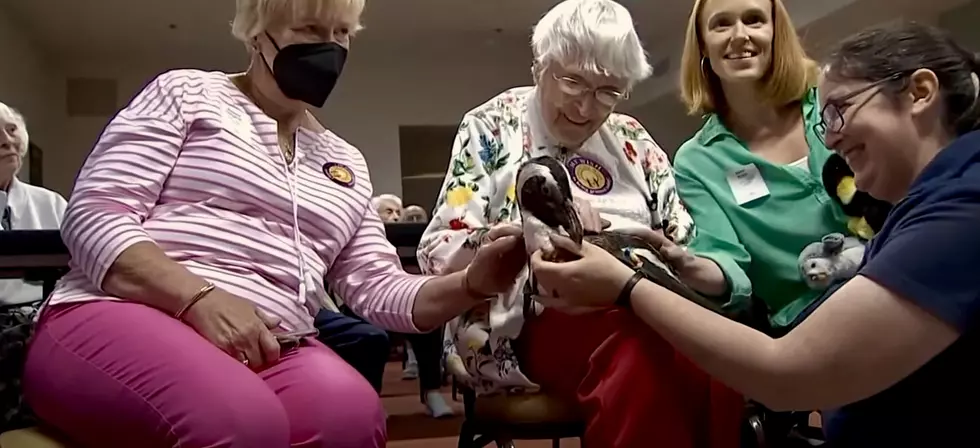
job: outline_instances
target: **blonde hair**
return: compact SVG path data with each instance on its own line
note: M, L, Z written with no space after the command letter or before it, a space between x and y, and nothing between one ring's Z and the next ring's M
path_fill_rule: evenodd
M536 67L543 67L553 62L582 69L593 73L607 75L626 80L631 86L649 77L652 72L644 49L635 30L631 15L626 8L612 0L566 0L556 5L544 15L534 27L531 44Z
M0 126L4 123L12 123L16 125L16 129L14 135L20 143L16 149L18 154L22 159L26 154L29 147L29 137L24 117L19 111L1 102L0 103Z
M247 44L253 39L271 26L286 23L290 23L302 17L327 15L331 17L335 17L348 13L359 19L365 5L365 0L236 0L236 12L232 25L232 34L239 40ZM351 34L363 28L358 21Z
M783 106L802 99L810 88L816 84L818 73L817 64L807 56L805 52L782 0L771 0L774 29L771 64L762 82L764 96L774 106ZM681 97L690 115L708 115L726 107L719 80L709 66L704 67L703 42L701 34L700 17L704 3L708 0L696 0L689 18L680 69L680 83Z

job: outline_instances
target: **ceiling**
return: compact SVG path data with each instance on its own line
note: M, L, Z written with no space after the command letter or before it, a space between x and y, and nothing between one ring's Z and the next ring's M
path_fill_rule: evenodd
M150 55L194 54L201 57L227 58L229 54L241 55L241 47L230 35L230 23L234 12L235 0L9 0L0 4L43 47L55 57L80 58L138 58ZM540 16L558 1L551 0L368 0L363 21L367 28L355 41L358 51L438 52L521 46L526 49L531 28ZM679 32L690 7L690 0L620 0L633 14L642 38L648 43Z

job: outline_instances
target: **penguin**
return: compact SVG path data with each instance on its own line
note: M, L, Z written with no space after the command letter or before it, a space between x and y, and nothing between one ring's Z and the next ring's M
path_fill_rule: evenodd
M722 315L739 320L736 316L724 310L722 306L700 294L682 282L657 249L644 239L631 234L606 230L596 233L585 232L574 204L568 172L558 160L549 156L539 156L525 161L518 170L515 189L517 206L521 216L526 249L529 255L541 249L544 259L555 262L572 261L575 255L563 253L551 243L550 236L557 233L566 236L578 244L587 241L607 251L622 263L641 273L643 277L705 308ZM538 290L532 277L525 287L525 300L532 299Z

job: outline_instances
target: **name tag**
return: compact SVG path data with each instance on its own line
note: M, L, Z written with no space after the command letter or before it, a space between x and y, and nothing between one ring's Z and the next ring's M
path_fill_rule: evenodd
M244 112L235 107L225 105L223 108L223 112L224 118L230 131L247 142L251 142L251 137L253 130L250 120Z
M736 169L729 172L728 179L729 184L735 199L740 206L761 198L768 196L770 193L758 168L753 163Z

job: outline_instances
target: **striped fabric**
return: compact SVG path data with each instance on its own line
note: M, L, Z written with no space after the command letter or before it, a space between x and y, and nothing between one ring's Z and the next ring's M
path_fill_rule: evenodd
M372 187L365 161L359 151L329 131L317 134L301 128L297 134L295 161L287 166L277 143L277 125L234 86L224 73L174 69L155 78L108 125L80 171L66 213L62 235L73 257L71 272L61 279L48 304L120 299L107 296L99 287L111 263L134 242L153 241L175 260L225 290L249 300L265 312L282 318L287 330L311 328L314 314L329 300L323 286L324 278L354 311L376 325L398 332L416 332L411 318L415 295L428 278L404 273L395 249L386 239L383 224L371 206Z

